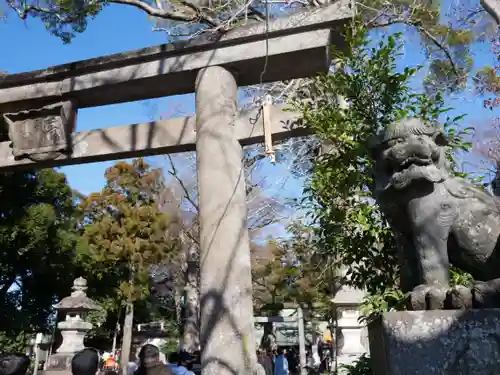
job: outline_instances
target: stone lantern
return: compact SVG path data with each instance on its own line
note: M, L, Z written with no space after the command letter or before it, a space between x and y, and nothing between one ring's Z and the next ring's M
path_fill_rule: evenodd
M344 285L336 294L332 301L336 312L336 347L337 351L336 356L336 361L339 365L349 365L363 354L367 352L367 344L364 338L366 329L359 321L360 313L359 309L365 295L364 291L352 288ZM338 373L343 374L342 370Z
M87 287L87 280L79 276L74 282L71 295L63 299L57 304L53 306L59 314L65 314L65 320L58 323L57 327L60 331L62 336L62 343L55 354L50 356L47 370L69 370L71 367L71 360L74 354L84 348L84 340L86 333L92 329L93 325L84 320L88 313L91 311L102 309L97 303L88 297L86 293Z

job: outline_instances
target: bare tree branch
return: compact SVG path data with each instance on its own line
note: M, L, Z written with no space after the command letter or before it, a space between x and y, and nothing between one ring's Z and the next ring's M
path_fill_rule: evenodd
M51 9L38 6L34 5L27 5L24 1L21 9L17 8L15 4L12 0L7 0L7 5L16 12L20 19L25 20L31 12L49 14L57 17L60 23L72 23L76 21L76 17L63 17L57 9Z
M164 19L168 19L176 21L187 22L194 22L203 23L213 27L219 26L221 24L214 18L209 16L194 4L190 2L182 0L178 0L180 4L192 10L194 14L189 14L185 12L175 11L171 11L160 8L155 8L145 2L138 0L108 0L107 3L114 3L128 5L135 7L142 10L151 16Z
M141 10L153 17L175 21L190 23L197 23L204 24L211 27L217 27L222 24L214 17L195 4L185 0L178 0L177 3L183 7L173 7L170 11L161 6L160 0L156 1L157 7L153 7L149 3L139 0L112 0L102 1L98 0L90 3L90 5L94 6L107 3L113 3L131 6ZM19 17L24 20L32 13L41 14L49 14L55 16L61 24L69 24L87 17L86 8L76 9L69 14L64 15L65 12L58 8L43 7L33 4L22 3L21 7L17 6L13 0L7 0L7 5L16 12Z
M357 2L357 6L358 5L371 11L376 11L378 14L370 21L366 23L366 26L370 28L381 28L397 24L405 24L412 27L416 28L419 32L426 36L432 43L444 53L450 64L454 74L458 77L460 76L458 70L449 50L434 36L425 28L421 24L419 20L412 20L411 17L396 17L392 16L386 12L381 11L367 6L361 3ZM379 22L379 18L385 18L389 20L383 22Z
M176 179L182 189L184 194L184 198L189 202L196 211L198 214L199 210L199 207L197 203L192 199L186 186L183 181L179 175L171 156L172 155L167 155L167 159L169 160L170 166L169 174Z

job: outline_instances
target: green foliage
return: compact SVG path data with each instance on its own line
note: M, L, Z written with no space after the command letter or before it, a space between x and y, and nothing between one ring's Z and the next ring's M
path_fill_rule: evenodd
M369 356L363 353L354 363L347 365L343 365L342 368L347 375L372 375L373 373Z
M25 353L27 348L30 344L30 341L35 338L35 334L33 333L22 331L18 331L20 332L14 333L0 332L0 352L10 352Z
M32 17L40 19L45 27L50 33L59 38L65 43L70 43L76 35L85 31L89 21L93 19L108 5L113 3L133 7L137 10L143 12L151 17L156 25L162 28L169 29L169 37L186 37L198 32L205 27L216 27L225 21L231 20L230 24L236 26L246 22L250 18L261 20L260 12L253 12L253 7L248 10L246 15L242 14L241 10L244 5L240 0L233 0L229 2L219 0L208 3L173 1L163 4L148 0L125 1L115 0L47 0L42 3L32 0L19 2L7 0L8 6L13 9L22 20Z
M252 268L254 307L258 314L274 316L283 308L284 303L298 304L305 307L310 311L314 309L316 313L328 315L331 311L330 300L335 293L338 286L338 275L331 262L325 262L324 258L316 254L313 241L314 231L310 228L295 222L288 227L288 231L293 235L289 238L277 241L271 240L263 247L254 246L253 264Z
M387 288L380 293L369 295L365 298L361 306L360 311L361 317L360 321L369 322L381 312L393 310L403 310L406 299L404 293L400 290L396 288Z
M122 302L144 302L150 294L150 284L149 275L150 267L175 256L178 250L176 234L171 231L176 217L175 213L170 216L160 211L156 202L159 191L164 188L160 171L151 169L143 159L135 159L133 163L119 162L105 172L106 185L100 192L94 193L82 200L79 206L81 229L81 239L78 249L78 261L86 266L88 272L94 275L93 284L96 289L99 285L101 295L108 311L118 311Z
M290 281L296 272L290 255L286 249L280 246L280 243L274 240L270 240L263 246L253 245L252 270L253 294L254 308L257 314L275 316L283 307L283 303L290 301L289 297Z
M473 279L471 275L453 266L450 269L450 285L454 286L457 285L461 285L471 287Z
M387 27L394 24L404 25L405 36L410 39L412 34L418 33L421 48L419 52L425 55L429 66L424 83L425 90L432 95L438 92L452 92L464 89L473 66L473 55L471 48L474 43L484 37L485 31L476 26L478 22L474 14L464 13L459 9L449 10L449 4L441 1L404 0L393 1L389 3L378 0L364 0L357 3L358 17L370 29L384 28L383 34ZM470 22L462 22L467 18ZM475 3L469 7L476 7Z
M72 193L64 175L51 169L6 173L0 174L0 245L2 249L0 256L0 349L25 341L21 336L50 329L51 323L52 306L60 296L68 295L77 269L73 262L74 250L77 239L72 215L74 211Z
M477 93L483 96L488 94L493 95L484 101L484 106L492 110L500 105L500 62L494 67L484 67L478 71L475 75L474 79L476 84ZM497 56L500 51L500 43L498 40L493 48Z
M336 54L336 58L343 63L342 69L336 69L334 73L320 76L313 80L308 90L310 100L294 102L295 107L301 112L304 123L332 150L319 157L313 169L311 178L305 189L305 203L309 209L315 230L315 242L316 252L325 259L333 259L347 268L344 283L366 290L369 296L364 307L366 313L386 310L400 306L405 296L399 291L398 264L393 233L372 197L373 182L370 171L372 166L369 149L370 139L390 122L407 117L420 117L431 121L444 119L444 128L451 141L451 148L449 154L450 167L460 174L453 158L455 150L467 151L471 144L463 140L472 129L461 129L457 123L462 117L448 118L442 97L438 94L432 96L422 93L415 93L410 90L408 81L421 67L407 67L400 71L396 70L396 59L400 54L401 34L388 35L375 46L368 41L367 30L356 26L352 34L348 35L349 49L346 54ZM338 97L346 98L347 107Z
M293 254L293 261L289 266L292 276L289 286L288 295L289 300L304 307L305 307L306 314L314 312L313 316L310 317L306 316L307 319L320 316L330 321L332 308L331 303L331 297L335 295L340 285L340 276L335 264L334 259L316 251L315 242L315 233L314 229L298 221L293 223L288 228L288 232L293 235L288 239L281 241L280 246L287 250L287 254Z
M167 356L170 354L179 350L179 339L168 338L164 344L160 346L160 351L166 355Z
M107 310L109 309L104 308L103 309L89 312L85 319L85 321L89 322L90 323L95 327L99 327L104 323L105 323L107 316Z
M180 336L179 328L178 326L174 324L170 324L166 329L167 332L169 332L169 337L165 339L167 341L162 345L159 347L160 351L164 353L167 356L173 352L177 352L179 350Z
M65 43L70 43L73 37L77 34L85 31L88 23L88 20L95 17L103 8L107 2L105 1L92 1L92 2L81 0L47 0L46 7L42 7L37 4L21 3L25 5L16 9L20 12L24 13L26 9L32 9L25 14L24 19L29 15L35 17L39 17L48 31L52 34L58 37Z

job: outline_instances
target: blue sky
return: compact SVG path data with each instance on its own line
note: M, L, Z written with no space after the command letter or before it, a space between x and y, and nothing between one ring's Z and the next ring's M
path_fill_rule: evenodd
M86 32L77 36L71 44L65 45L57 38L49 34L44 28L42 23L36 19L31 19L26 22L18 20L14 14L10 14L6 22L0 24L0 37L4 52L0 57L0 69L12 73L27 71L44 68L49 66L111 54L167 42L165 34L152 32L152 23L144 13L130 7L112 5L107 7L95 20L90 21ZM140 102L133 102L124 104L87 109L79 111L78 131L112 126L130 124L148 120L151 114L147 106ZM106 167L113 163L107 162L67 167L63 168L71 185L83 193L89 193L100 189L104 184L103 174ZM164 104L164 111L168 111L168 100L163 100Z
M120 5L110 5L93 20L89 22L87 31L77 36L71 44L65 45L58 39L47 32L40 21L34 18L23 22L10 13L6 21L0 23L0 35L3 53L0 57L0 70L14 73L44 68L54 65L165 43L168 39L164 33L152 32L153 24L148 16L134 8ZM149 120L162 114L183 112L182 116L194 112L194 100L191 96L165 98L147 102L138 102L86 109L79 112L78 131L127 124ZM113 162L107 162L67 167L63 168L71 185L83 193L89 193L100 189L104 184L103 171ZM484 123L494 114L482 108L482 100L471 91L449 100L450 105L456 108L455 113L465 113L469 115L464 125ZM405 42L405 55L399 62L400 67L410 64L425 63L425 58L415 46L415 37ZM494 57L483 44L475 46L476 68L493 63ZM284 176L286 168L282 166L273 167L267 164L263 170L264 174ZM300 190L300 181L291 181L288 188L290 195L296 195Z
M134 8L120 5L110 5L94 19L90 21L87 30L75 38L71 44L64 45L60 40L47 32L40 21L36 19L21 21L11 13L5 22L0 22L0 39L4 52L0 57L0 71L14 73L40 69L55 65L166 43L167 35L160 32L152 32L153 24L146 14ZM130 124L150 120L166 114L188 115L194 112L194 95L186 95L181 97L172 97L140 102L136 102L79 110L77 131ZM113 164L113 162L103 162L62 168L72 186L81 192L87 194L102 188L104 181L103 175L105 168ZM162 157L153 159L162 164ZM273 167L268 165L265 169ZM277 165L277 169L283 170Z

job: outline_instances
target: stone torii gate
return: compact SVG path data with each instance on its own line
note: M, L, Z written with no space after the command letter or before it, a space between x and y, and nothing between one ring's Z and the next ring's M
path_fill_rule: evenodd
M0 172L29 167L41 168L196 150L199 199L201 278L201 341L203 375L251 375L255 361L249 239L246 220L247 213L242 161L242 145L262 142L264 137L263 118L258 111L240 112L237 108L237 87L241 86L310 76L327 71L330 65L330 44L340 48L343 44L342 30L354 13L349 0L341 0L335 4L264 23L256 23L236 28L213 40L214 34L206 34L188 41L163 45L57 66L42 70L4 76L0 80L0 110L9 127L9 137L0 143ZM193 92L196 97L196 117L151 122L75 133L77 109ZM305 131L291 127L296 116L275 105L270 112L274 140L303 135Z

